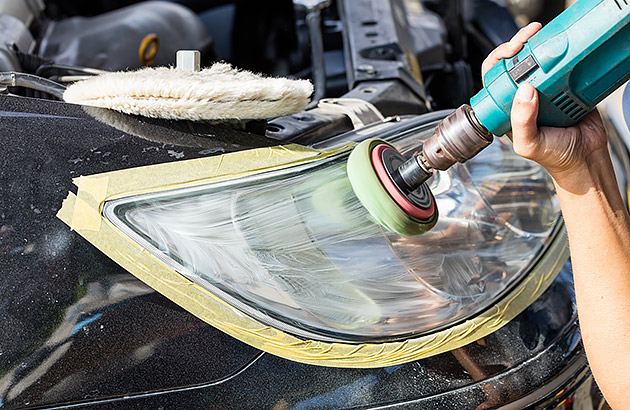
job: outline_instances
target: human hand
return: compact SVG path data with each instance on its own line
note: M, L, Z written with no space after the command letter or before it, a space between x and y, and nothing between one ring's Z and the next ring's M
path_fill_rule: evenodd
M602 158L602 154L608 157L606 133L599 113L595 110L575 125L567 128L539 127L536 122L538 113L539 100L536 89L530 83L522 83L515 96L511 113L512 130L511 135L515 152L522 157L533 160L545 167L557 183L573 191L579 189L578 185L584 182L584 178L589 171L589 167L602 162L598 160L592 161L593 156ZM482 76L500 59L511 57L518 53L526 41L541 28L540 23L532 23L522 29L507 43L501 45L491 52L482 65Z

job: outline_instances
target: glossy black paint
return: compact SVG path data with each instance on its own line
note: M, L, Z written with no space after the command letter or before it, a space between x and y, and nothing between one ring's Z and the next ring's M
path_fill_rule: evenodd
M99 122L80 107L56 102L3 96L0 100L0 127L3 143L0 207L0 238L2 275L0 279L0 377L3 381L1 398L5 406L52 403L158 389L167 386L205 382L225 377L256 356L258 352L203 324L142 284L69 229L55 216L69 190L75 191L71 178L105 171L173 161L238 150L256 146L275 145L276 141L244 132L197 124L128 119L127 124L117 126L146 136L142 139ZM129 367L137 369L140 373L128 372ZM191 138L183 142L182 133Z
M457 350L412 363L380 369L337 369L298 364L258 351L201 322L134 278L71 230L55 216L69 190L74 192L73 177L126 168L189 159L259 146L274 145L278 142L255 134L208 125L129 118L61 103L0 95L0 134L3 144L0 210L0 408L235 408L305 409L370 408L498 408L521 399L529 403L562 400L554 395L565 386L590 380L576 319L570 268L568 264L547 292L509 324L481 340Z

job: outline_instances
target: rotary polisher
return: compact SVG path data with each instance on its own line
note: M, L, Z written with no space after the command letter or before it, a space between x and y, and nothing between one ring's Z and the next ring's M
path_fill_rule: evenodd
M378 222L390 230L406 236L420 234L432 228L436 222L438 212L435 200L426 183L435 170L446 170L457 162L462 163L472 158L491 143L494 135L502 135L511 130L510 113L514 96L520 83L529 82L538 90L539 100L538 124L543 126L566 127L575 124L589 112L602 100L630 78L630 2L626 0L579 0L559 15L529 39L515 56L498 61L484 76L484 88L470 99L470 104L461 106L439 124L432 136L424 142L421 153L408 160L385 141L374 139L363 141L353 150L348 161L347 172L356 196Z

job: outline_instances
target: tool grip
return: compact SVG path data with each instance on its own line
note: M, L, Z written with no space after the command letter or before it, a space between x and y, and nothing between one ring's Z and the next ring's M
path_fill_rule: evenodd
M486 86L477 94L471 98L471 106L476 116L483 125L495 135L501 135L510 130L510 113L514 96L520 83L529 82L538 90L540 104L538 121L539 125L558 126L570 126L580 120L602 100L630 78L630 7L622 0L580 0L559 15L526 42L520 52L513 57L501 60L485 74L484 81Z

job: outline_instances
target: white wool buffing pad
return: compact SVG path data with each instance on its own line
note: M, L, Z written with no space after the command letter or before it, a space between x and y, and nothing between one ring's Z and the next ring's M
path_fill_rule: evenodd
M305 108L313 91L311 83L306 80L294 80L283 78L264 77L244 70L238 70L225 63L216 63L209 68L195 72L163 67L141 69L136 71L107 73L75 83L67 88L63 96L65 101L78 104L106 108L126 113L156 118L194 120L243 120L268 119L293 114Z

